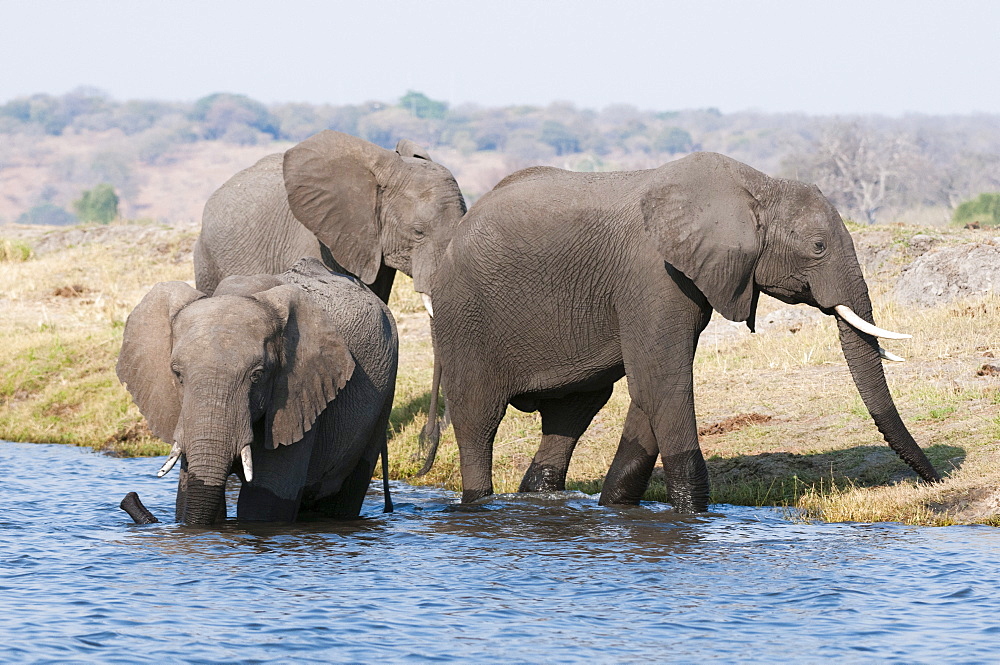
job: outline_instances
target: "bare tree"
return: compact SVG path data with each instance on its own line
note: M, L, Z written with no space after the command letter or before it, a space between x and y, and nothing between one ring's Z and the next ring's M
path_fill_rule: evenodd
M858 122L845 123L839 122L826 127L814 141L809 152L793 155L788 162L799 179L815 182L836 205L849 216L864 219L870 224L876 223L880 210L898 203L908 177L922 159L911 138L904 134L886 135L864 127Z

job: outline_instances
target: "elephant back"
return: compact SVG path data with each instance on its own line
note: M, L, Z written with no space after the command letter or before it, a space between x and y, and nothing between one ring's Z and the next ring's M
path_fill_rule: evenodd
M391 390L396 374L398 354L398 337L395 321L388 307L367 287L356 278L332 272L319 260L304 257L278 277L284 282L299 287L327 313L331 325L336 327L345 340L358 368L371 377L377 391Z
M239 171L214 192L207 202L203 214L203 222L216 223L237 211L242 212L258 207L275 208L284 200L284 208L288 208L287 200L285 195L282 172L283 153L276 153L263 157L251 166Z
M221 279L233 275L277 274L288 268L298 259L305 256L325 259L330 265L335 265L313 234L294 218L288 203L282 173L282 153L265 156L252 166L237 173L212 194L203 210L201 233L197 242L194 259L197 287L211 296Z

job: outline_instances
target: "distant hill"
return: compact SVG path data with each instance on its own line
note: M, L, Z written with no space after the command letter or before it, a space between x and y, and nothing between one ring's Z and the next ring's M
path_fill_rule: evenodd
M262 157L327 128L347 132L391 149L399 138L409 138L429 148L434 158L451 169L471 203L511 171L541 163L574 170L608 170L650 168L698 149L722 152L769 173L818 183L845 215L864 223L906 219L921 223L944 223L958 204L983 192L1000 191L1000 116L817 117L798 114L722 113L714 109L650 111L620 104L596 111L557 102L548 106L454 107L412 91L392 103L374 101L359 105L263 104L241 95L218 93L190 103L137 100L119 102L96 90L83 88L62 96L40 94L9 101L0 107L0 223L58 218L83 191L105 181L116 187L123 216L173 223L198 222L205 199L228 177Z

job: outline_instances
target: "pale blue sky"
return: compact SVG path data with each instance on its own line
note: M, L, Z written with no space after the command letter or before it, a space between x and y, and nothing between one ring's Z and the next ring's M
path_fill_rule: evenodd
M137 98L189 101L217 91L242 93L265 102L296 101L341 104L371 100L394 101L410 88L456 105L467 101L490 106L568 101L583 109L624 103L651 110L715 107L727 112L746 110L819 114L872 113L1000 113L1000 1L867 0L714 2L638 1L455 0L324 2L313 0L84 1L0 0L0 102L38 92L61 94L82 85L99 87L120 100Z

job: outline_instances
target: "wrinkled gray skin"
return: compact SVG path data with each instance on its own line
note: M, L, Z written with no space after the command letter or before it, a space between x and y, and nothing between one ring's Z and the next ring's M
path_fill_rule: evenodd
M368 289L349 277L332 274L316 259L304 259L283 274L227 278L210 298L182 282L157 283L127 319L117 371L157 437L178 445L182 455L176 505L176 520L190 524L209 524L226 518L224 491L227 476L236 472L243 481L236 514L239 520L289 521L308 515L349 518L358 516L378 457L386 446L386 428L394 394L397 357L397 333L389 309ZM252 480L247 482L241 451L250 445Z
M698 340L714 308L730 320L752 324L759 291L789 303L807 303L829 314L841 303L872 323L872 306L850 236L836 210L815 186L768 176L720 154L698 153L648 171L583 174L541 166L511 174L471 208L451 243L435 279L434 341L449 391L449 406L461 457L464 502L492 494L492 442L507 405L542 413L542 443L522 482L521 491L563 490L566 471L576 441L611 395L613 382L627 375L631 402L618 451L604 483L601 504L635 504L645 491L657 454L663 459L671 502L679 512L705 512L709 496L707 469L699 447L693 397L692 365ZM860 394L887 443L926 481L940 479L899 418L886 384L876 339L837 319L843 352Z
M349 135L327 129L280 154L269 155L231 178L212 195L204 208L201 233L194 250L196 287L210 296L223 278L232 275L278 274L304 256L324 261L332 270L356 275L387 303L396 269L412 277L416 291L430 295L430 280L458 222L465 213L465 203L455 179L446 168L433 162L423 148L408 140L400 140L395 153Z

